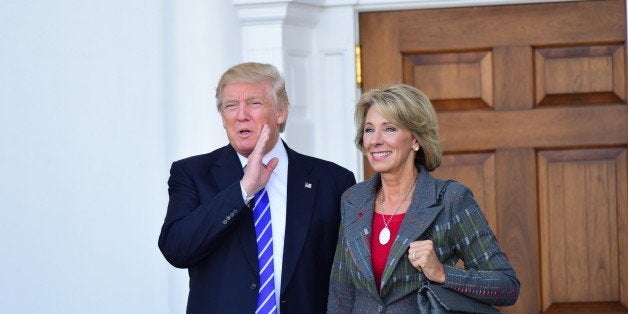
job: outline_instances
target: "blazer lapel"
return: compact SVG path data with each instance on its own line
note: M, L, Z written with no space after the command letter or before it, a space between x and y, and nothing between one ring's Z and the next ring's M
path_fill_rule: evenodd
M244 174L242 167L236 152L231 145L228 145L223 148L223 152L216 161L215 167L211 168L210 172L214 180L220 191L224 190L229 186L240 180ZM253 272L257 273L258 271L257 249L255 237L255 231L253 224L252 213L249 213L250 217L250 228L237 228L236 233L239 239L248 262Z
M443 208L442 206L434 206L436 202L436 181L428 172L425 168L421 167L410 206L401 225L397 236L389 254L384 272L382 276L382 287L381 295L384 296L390 289L387 285L387 283L401 259L407 258L407 250L411 242L415 241L423 234L436 218Z
M240 180L244 173L236 152L230 144L222 148L222 152L215 162L215 166L210 169L210 173L214 179L214 180L220 191L224 190L235 182Z
M346 206L343 219L344 223L346 243L350 254L355 264L367 283L367 289L371 295L379 297L375 283L372 265L371 254L371 245L373 212L375 200L376 188L379 186L380 178L378 173L375 176L368 180L361 186L352 193L346 195Z
M290 280L295 268L308 232L314 206L318 185L317 179L310 174L312 166L304 162L301 156L292 150L284 143L289 158L288 167L287 196L286 205L286 221L285 238L290 240L284 242L283 266L282 271L281 294L285 289Z

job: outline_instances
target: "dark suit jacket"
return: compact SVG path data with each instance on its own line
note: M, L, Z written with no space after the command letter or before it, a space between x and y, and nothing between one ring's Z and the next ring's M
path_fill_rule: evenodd
M239 182L243 175L242 167L232 146L228 145L208 154L191 157L172 163L169 182L169 201L167 213L159 239L159 247L165 257L174 267L188 268L190 280L187 313L251 313L255 311L259 282L255 233L251 209L244 204ZM340 197L344 191L356 182L351 172L333 163L299 154L285 146L289 160L286 209L286 224L281 287L281 313L324 313L326 307L330 272L337 240L340 217Z

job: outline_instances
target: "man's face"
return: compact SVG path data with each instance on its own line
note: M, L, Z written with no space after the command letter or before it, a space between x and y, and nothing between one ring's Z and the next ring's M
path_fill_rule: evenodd
M223 89L222 104L220 110L222 121L230 143L238 153L248 158L249 155L253 150L258 140L264 124L267 124L270 129L270 139L267 145L264 149L264 154L271 150L277 141L279 136L279 125L286 121L287 115L287 109L277 110L270 83L266 82L237 82L225 85Z

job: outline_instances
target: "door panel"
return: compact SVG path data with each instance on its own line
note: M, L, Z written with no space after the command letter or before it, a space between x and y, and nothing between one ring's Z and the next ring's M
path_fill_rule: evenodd
M437 110L440 127L439 134L444 154L442 166L433 172L436 177L456 179L470 187L517 272L522 284L521 297L515 306L503 308L503 313L574 312L586 313L596 311L603 313L628 312L628 272L621 272L621 265L628 265L628 185L627 181L628 107L626 103L626 1L604 0L537 4L360 13L360 37L363 59L363 90L394 82L403 82L417 87L429 96ZM373 173L367 164L365 171L367 178Z
M585 45L569 47L557 47L536 49L534 58L537 77L535 81L536 99L537 106L547 106L564 105L569 106L602 104L620 102L625 102L625 84L624 79L626 75L624 61L625 52L622 45Z
M423 92L430 96L434 106L439 110L488 109L493 106L492 79L492 53L488 51L478 51L474 52L442 53L416 54L404 54L403 59L404 83L416 86L422 86ZM456 89L444 88L455 84Z
M539 152L539 205L541 232L541 246L542 268L552 270L542 273L543 308L548 308L555 303L590 302L613 302L621 299L619 265L626 265L628 261L619 255L621 245L618 236L626 229L625 222L617 216L626 214L625 203L620 201L628 173L626 167L627 154L624 148L603 149L548 150Z

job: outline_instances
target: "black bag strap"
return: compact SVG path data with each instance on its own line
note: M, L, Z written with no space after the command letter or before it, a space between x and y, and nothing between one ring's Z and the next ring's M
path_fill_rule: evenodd
M455 181L456 180L449 179L445 181L440 190L439 194L437 198L437 202L436 204L437 206L441 205L444 195L446 191L447 186L451 183Z
M444 182L441 187L438 194L436 202L436 206L440 206L444 197L446 190L447 186L451 183L456 181L455 180L449 179ZM433 222L426 230L418 240L426 240L431 238L432 231L433 227Z

